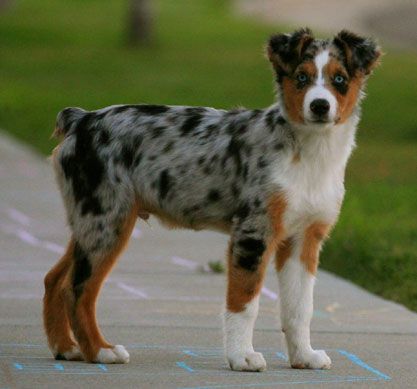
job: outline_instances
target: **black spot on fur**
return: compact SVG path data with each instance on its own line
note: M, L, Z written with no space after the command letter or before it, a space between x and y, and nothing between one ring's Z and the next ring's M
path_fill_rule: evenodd
M272 110L268 112L265 118L266 125L268 126L271 132L273 132L275 127L275 120L274 122L275 111Z
M205 160L206 160L204 156L200 157L199 158L197 161L198 165L200 165L204 164Z
M103 129L100 132L98 139L98 145L102 147L104 147L108 145L110 140L110 136L107 130Z
M263 156L262 156L258 158L257 166L261 169L266 167L267 166L267 162Z
M104 213L100 200L95 196L91 196L83 200L81 209L81 213L82 215L91 214L96 216L100 215Z
M66 360L66 359L62 354L58 353L55 357L54 356L55 360Z
M143 142L144 137L143 136L142 134L138 134L133 137L132 147L135 151L140 147Z
M275 143L274 148L275 151L279 151L283 149L284 148L284 144L280 142L276 142L278 143Z
M164 170L163 170L161 174L160 173L158 188L159 186L159 195L162 200L165 199L169 191L172 178L170 177L167 169L166 169Z
M263 112L263 111L259 109L254 109L256 110L252 110L249 118L251 120L255 118Z
M98 125L94 120L94 114L88 112L77 124L75 132L76 138L74 154L67 155L61 158L60 162L66 178L72 182L72 189L76 203L83 203L82 208L83 215L90 213L97 215L102 209L99 203L99 199L95 196L95 192L102 180L105 173L104 163L99 157L97 153L96 147L93 143L94 134L102 129L96 127Z
M155 139L163 135L166 128L162 126L158 127L157 127L152 130L152 139Z
M123 113L127 111L128 110L133 110L137 113L139 114L152 115L157 115L165 113L169 110L169 107L162 105L150 105L144 104L142 105L124 105L117 107L113 108L112 113L115 114Z
M82 293L83 289L83 285L91 276L92 272L92 268L87 255L77 242L74 248L74 263L72 283L73 285L73 290L76 301Z
M138 154L137 154L133 162L133 165L136 169L139 166L142 159L142 154L140 153Z
M239 192L239 191L236 185L234 183L231 188L232 195L236 198L237 196L238 198Z
M202 117L202 110L198 108L188 108L187 111L187 118L184 122L180 129L182 137L187 135L192 131L201 123Z
M221 196L219 191L217 190L211 189L213 190L210 190L207 196L207 200L210 202L216 202L220 200Z
M238 241L237 243L238 249L237 262L239 266L251 272L256 271L258 267L261 260L262 255L265 250L265 245L263 241L258 239L250 238L246 238Z
M243 203L238 209L236 212L236 216L240 219L242 220L246 218L249 214L250 209L248 204L247 203Z
M157 115L165 113L169 111L169 107L162 105L139 105L135 106L135 108L138 113L140 113L150 115Z
M172 141L168 142L165 146L163 150L164 153L166 153L170 152L173 148L175 144L175 141Z
M278 115L277 122L279 125L283 125L286 124L286 121L283 116L280 115L279 117Z
M134 151L131 145L129 144L124 144L121 151L121 160L123 164L126 168L130 168L132 166L134 157Z
M236 167L236 174L238 175L241 173L242 169L242 162L240 152L242 146L242 142L232 137L227 148L225 157L223 159L223 166L225 166L225 164L228 158L232 158L234 160Z

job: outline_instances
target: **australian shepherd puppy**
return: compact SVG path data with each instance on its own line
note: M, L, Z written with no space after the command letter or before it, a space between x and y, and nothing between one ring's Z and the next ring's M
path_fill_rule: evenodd
M123 346L109 344L101 334L95 318L96 299L102 284L128 240L137 218L147 219L151 214L170 226L223 231L231 235L227 255L228 271L226 305L224 316L224 343L226 358L232 370L264 371L266 363L261 353L254 351L251 338L258 311L259 295L269 258L273 255L278 276L282 329L285 334L291 367L297 368L328 369L332 362L323 350L314 350L310 344L310 322L313 310L313 288L321 244L336 221L344 195L344 175L346 164L355 142L355 132L359 119L359 105L366 80L377 63L381 52L372 40L344 31L329 40L315 39L309 29L302 29L290 34L279 34L271 37L267 46L267 55L273 67L278 91L278 102L265 109L239 109L230 111L201 107L150 105L120 105L89 112L79 108L67 108L58 114L55 134L64 138L53 154L53 162L72 233L66 252L45 278L44 323L50 349L56 359L109 363L127 363L130 356Z

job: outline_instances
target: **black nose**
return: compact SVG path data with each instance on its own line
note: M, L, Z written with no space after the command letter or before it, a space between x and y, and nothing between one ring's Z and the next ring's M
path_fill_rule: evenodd
M323 116L327 114L330 108L330 106L329 102L325 99L316 99L312 101L310 105L310 109L315 115L319 116Z

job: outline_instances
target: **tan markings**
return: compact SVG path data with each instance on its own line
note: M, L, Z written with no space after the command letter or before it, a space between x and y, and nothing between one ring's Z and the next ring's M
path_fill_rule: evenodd
M73 348L76 344L72 337L68 314L69 307L65 298L64 283L66 277L71 267L73 259L74 242L71 238L65 253L58 263L49 271L44 280L45 288L45 292L43 300L43 318L44 326L50 348L56 353L63 354Z
M339 61L332 57L324 69L324 73L326 77L326 80L338 102L337 123L343 123L350 117L357 103L362 85L364 81L364 74L359 72L356 73L350 80L344 66ZM342 94L332 85L332 81L337 74L344 76L348 80L348 89L346 94Z
M291 238L288 238L283 241L279 243L275 259L275 265L277 272L281 271L289 257L291 256L292 250L292 245L293 243Z
M267 246L266 250L262 256L260 264L256 271L252 272L235 266L232 253L232 245L230 242L227 255L228 263L228 278L226 304L227 310L236 313L242 312L245 308L247 303L253 300L259 293L263 283L265 272L270 257L275 247L275 246L271 241Z
M321 242L325 239L330 228L329 224L324 223L320 222L317 222L312 224L305 230L304 235L304 239L300 259L305 265L308 271L309 272L314 275L317 270L319 257L319 253Z
M272 234L266 245L266 249L262 256L260 264L257 270L253 272L234 266L231 244L229 245L228 254L228 277L227 300L227 309L232 312L240 312L244 310L247 303L258 295L262 286L266 267L270 257L277 249L278 245L282 240L284 236L283 218L287 205L284 194L280 193L270 198L267 211L271 221L272 229Z
M313 61L309 61L301 64L295 71L293 77L284 77L282 83L282 87L284 103L287 112L292 121L299 123L304 123L303 107L304 101L305 96L309 89L309 85L299 88L297 85L296 75L300 73L304 73L308 76L310 80L314 80L316 76L317 72L316 66Z
M100 348L111 348L112 346L103 337L98 326L96 318L96 300L104 281L116 262L116 260L125 247L133 229L138 213L138 207L135 206L127 218L119 236L118 241L111 251L100 259L96 258L93 265L92 271L92 275L85 283L83 287L82 293L78 300L74 302L74 298L72 295L73 308L71 318L72 328L81 350L86 360L90 362L95 359Z
M270 218L273 230L273 241L277 247L279 242L284 238L285 233L284 229L283 220L284 214L287 207L287 202L284 193L280 193L275 195L270 198L267 211Z
M301 155L299 150L295 151L297 152L294 152L293 156L292 161L293 164L297 164L301 159Z

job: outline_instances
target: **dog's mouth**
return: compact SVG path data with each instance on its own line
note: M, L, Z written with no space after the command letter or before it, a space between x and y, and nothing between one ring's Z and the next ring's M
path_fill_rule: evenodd
M316 119L312 119L308 120L309 123L314 124L329 124L333 123L333 121L327 118L314 118Z

